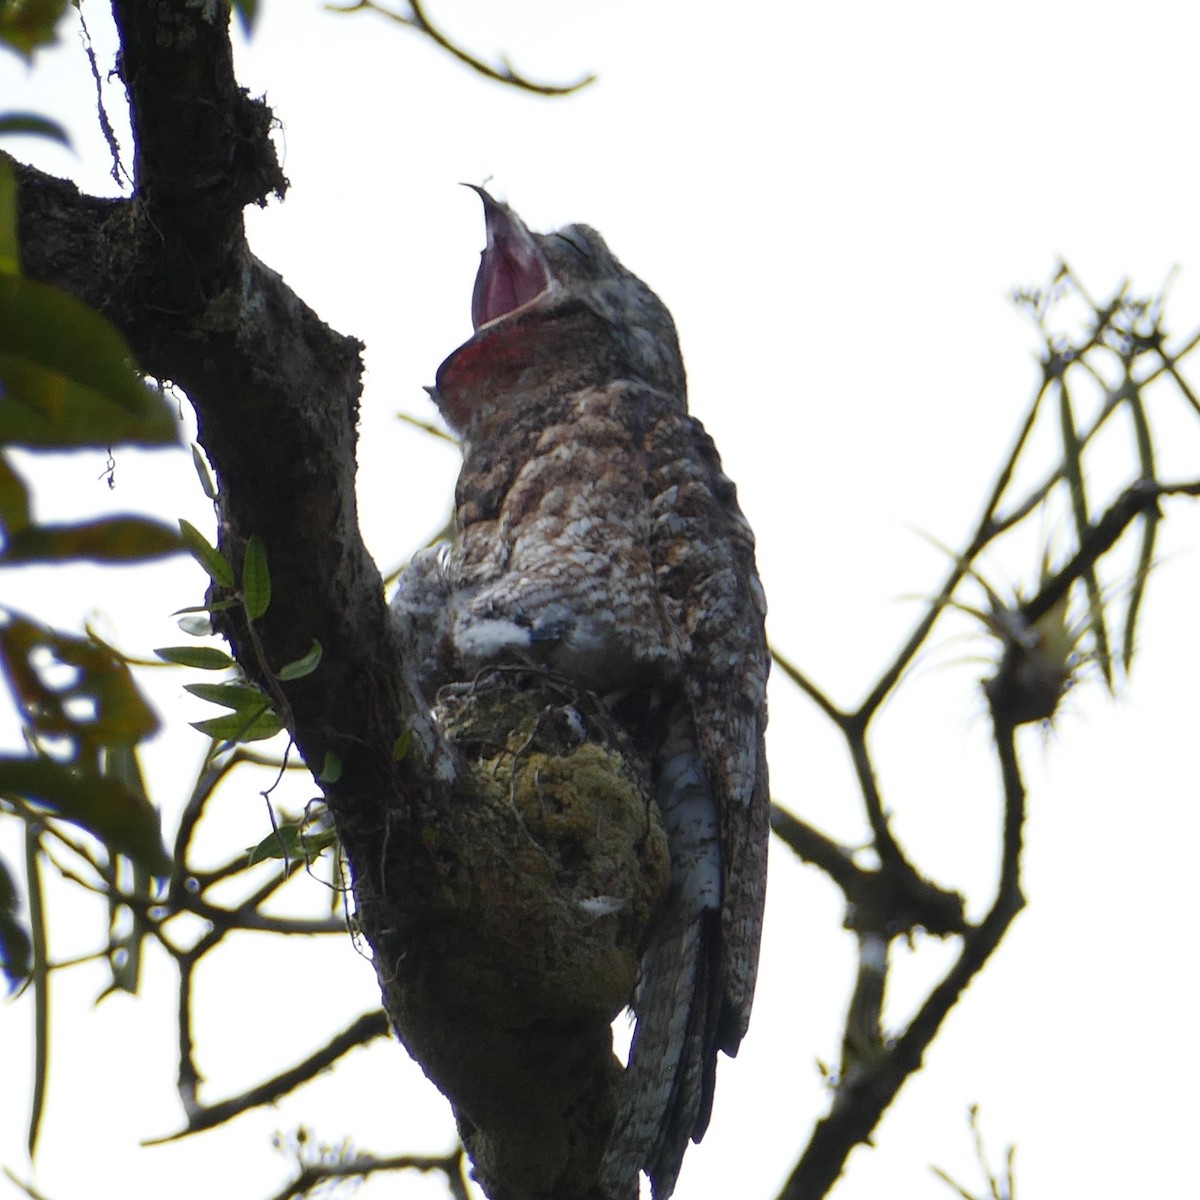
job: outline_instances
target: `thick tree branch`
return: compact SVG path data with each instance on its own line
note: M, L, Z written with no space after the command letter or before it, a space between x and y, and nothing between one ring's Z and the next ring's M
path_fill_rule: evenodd
M287 187L269 140L272 112L236 86L223 6L114 0L135 140L135 193L128 200L96 200L28 168L18 168L21 241L25 273L63 287L105 313L125 334L145 371L179 385L196 409L200 437L219 482L219 545L238 575L250 536L263 539L272 583L272 603L253 626L228 614L226 632L243 671L269 691L307 763L319 770L332 754L341 766L337 784L322 785L354 880L357 924L371 947L389 1018L426 1071L450 1098L475 1161L494 1195L590 1196L614 1111L621 1070L611 1051L610 1021L630 997L648 908L644 902L601 921L582 904L601 848L586 844L568 861L535 840L504 785L466 771L432 724L397 645L379 575L358 534L355 453L361 367L359 342L330 330L245 244L241 212L246 203L264 204ZM181 958L181 1093L188 1113L200 1112L187 1007L191 966L207 946L203 939ZM315 638L324 651L316 672L281 684L278 668L304 655ZM623 850L642 864L647 844L644 794ZM524 868L533 844L538 871Z

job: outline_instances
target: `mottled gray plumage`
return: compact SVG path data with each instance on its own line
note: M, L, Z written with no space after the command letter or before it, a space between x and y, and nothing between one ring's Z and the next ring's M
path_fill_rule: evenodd
M637 1031L603 1174L610 1195L623 1195L639 1168L650 1173L658 1200L670 1196L689 1139L699 1140L708 1124L717 1051L734 1054L747 1027L755 979L765 882L768 800L763 738L768 661L753 538L711 440L687 411L684 373L673 322L659 299L614 258L597 232L579 224L548 235L532 234L509 209L482 192L489 231L472 305L476 334L440 367L434 399L463 442L465 459L456 492L456 535L453 544L420 554L402 577L393 608L428 695L447 682L468 680L483 666L509 662L541 664L600 695L626 724L650 763L672 858L672 889L646 948L636 997Z

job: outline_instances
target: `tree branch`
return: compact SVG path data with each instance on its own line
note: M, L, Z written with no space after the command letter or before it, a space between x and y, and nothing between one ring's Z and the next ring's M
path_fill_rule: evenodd
M135 140L133 198L100 201L28 168L18 167L21 246L25 273L64 288L106 314L126 335L144 371L179 384L196 409L200 437L219 484L219 546L239 579L247 541L262 538L272 583L270 608L249 626L240 608L221 615L242 671L273 694L306 763L321 765L332 754L342 768L336 784L321 784L353 877L357 924L368 942L392 1025L453 1104L475 1164L495 1192L545 1191L566 1198L591 1194L615 1110L621 1071L611 1049L610 1021L631 998L638 954L651 912L645 897L600 920L580 900L597 894L594 881L628 854L637 886L649 886L646 796L633 789L637 821L622 829L623 845L583 842L571 856L537 844L529 829L541 810L519 813L493 773L469 771L435 727L397 643L378 571L359 534L354 480L362 346L331 330L246 247L241 212L286 188L269 136L274 117L235 84L224 6L113 0ZM187 1001L194 964L226 931L216 929L179 956L180 1093L190 1120L201 1108ZM318 669L304 678L281 683L278 668L305 655L315 638L324 650ZM176 847L185 849L214 779L206 776L189 806ZM617 751L614 770L634 772ZM525 868L534 843L539 871Z
M214 1127L238 1116L252 1108L273 1103L331 1066L348 1051L371 1040L389 1035L387 1015L381 1010L360 1016L347 1028L334 1036L317 1051L292 1067L260 1083L240 1094L214 1104L197 1105L188 1110L186 1127L172 1134L144 1140L143 1145L157 1145L173 1141Z
M535 82L516 72L505 59L501 59L501 68L495 68L462 48L430 22L421 0L408 0L411 15L407 16L393 11L369 0L358 0L345 6L326 5L332 11L345 14L362 11L374 12L400 25L414 30L428 37L444 51L482 76L503 84L544 96L562 96L576 92L592 83L596 77L591 73L573 83L565 85L554 85Z
M851 1068L840 1081L832 1112L818 1123L806 1149L780 1195L780 1200L808 1200L825 1195L840 1175L853 1148L867 1139L906 1080L920 1068L925 1052L958 999L995 950L1024 903L1019 884L1020 859L1025 811L1025 794L1015 750L1015 726L996 725L996 735L1004 793L1005 814L1001 873L993 905L981 923L965 932L959 957L900 1036L877 1046L873 1054L848 1055ZM874 960L866 964L875 969L867 978L868 990L885 964ZM878 956L878 946L868 946L864 952ZM860 969L860 991L865 975Z

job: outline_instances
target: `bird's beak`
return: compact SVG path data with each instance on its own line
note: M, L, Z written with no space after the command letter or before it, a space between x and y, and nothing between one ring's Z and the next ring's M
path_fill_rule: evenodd
M508 206L492 197L484 188L468 184L480 197L484 205L487 239L472 295L472 321L476 331L486 324L510 313L537 299L550 287L553 277L545 258L526 226Z

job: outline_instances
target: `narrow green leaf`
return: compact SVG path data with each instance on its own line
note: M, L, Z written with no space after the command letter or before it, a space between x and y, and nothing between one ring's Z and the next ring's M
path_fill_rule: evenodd
M294 859L302 856L303 852L300 826L293 824L284 824L273 830L259 843L249 850L248 864L252 866L264 861L276 859Z
M332 751L326 751L319 777L320 782L333 784L340 780L342 772L342 763L340 757Z
M253 621L265 615L270 603L271 589L269 571L264 543L258 534L252 534L248 540L244 556L242 570L242 595L248 617Z
M142 864L157 876L170 871L170 860L162 843L159 816L151 804L117 779L107 778L49 759L0 754L0 792L24 797L29 802L47 810L49 814L75 824L97 838L113 853L121 853Z
M194 647L184 646L156 648L154 654L166 662L206 670L221 670L234 666L234 660L225 652L215 647L198 646Z
M321 660L322 654L322 648L318 640L314 639L309 650L304 656L285 665L278 672L278 679L285 682L301 678L311 674L315 671Z
M197 683L184 685L184 690L199 698L242 713L254 715L270 707L270 699L264 692L250 684L239 682L230 682L217 684Z
M0 136L17 134L41 136L57 142L69 149L71 148L70 138L63 127L56 122L37 113L12 111L0 114Z
M271 738L284 727L276 714L267 708L252 719L248 720L246 714L235 712L224 716L190 723L200 732L216 741L249 742Z
M5 457L0 454L0 523L9 538L19 533L29 525L30 513L28 491L24 482Z
M412 734L410 729L405 729L403 733L397 737L393 745L392 752L393 759L398 762L405 759L411 748Z
M324 829L316 832L304 834L301 840L302 849L307 862L311 862L318 858L324 851L337 844L337 835L333 829Z
M155 520L138 516L104 518L72 525L33 525L12 533L0 556L0 565L24 563L55 563L69 561L88 561L100 563L123 563L144 562L180 552L184 547L179 534L173 529Z
M211 500L216 501L218 497L217 487L205 458L199 446L192 444L191 451L193 463L205 495Z
M1070 495L1077 537L1082 546L1091 532L1082 462L1082 447L1075 423L1068 389L1064 378L1058 382L1060 424L1063 447L1063 472ZM1088 598L1089 620L1096 655L1110 692L1113 688L1112 662L1104 613L1102 594L1094 568L1090 565L1082 574Z
M222 587L230 588L234 587L234 572L229 562L216 548L211 545L200 531L188 521L180 518L179 522L182 538L185 546L214 582Z
M31 1160L35 1153L44 1105L48 1072L49 1018L49 963L44 904L41 885L39 832L28 822L25 827L25 862L29 904L32 951L31 977L34 994L34 1034L35 1052L33 1092L31 1100L27 1144Z
M17 238L16 178L11 165L8 161L0 159L0 274L19 274L19 250Z
M338 841L333 829L319 829L315 832L305 833L303 824L287 823L273 830L257 845L249 850L249 866L272 859L312 862Z

